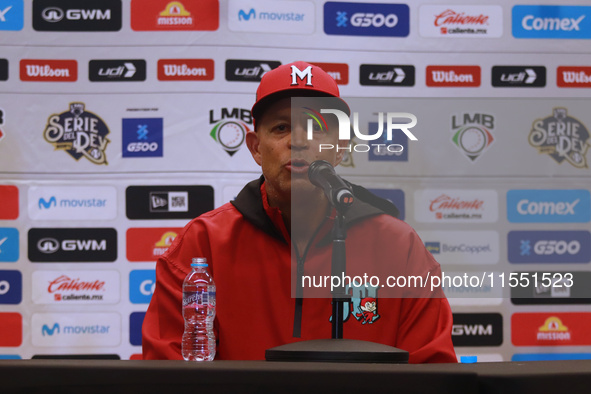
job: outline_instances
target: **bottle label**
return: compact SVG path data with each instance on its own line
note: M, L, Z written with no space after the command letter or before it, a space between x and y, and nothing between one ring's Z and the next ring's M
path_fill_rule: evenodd
M199 291L197 292L185 292L183 295L183 306L186 306L194 304L199 305L209 305L209 297L207 291Z

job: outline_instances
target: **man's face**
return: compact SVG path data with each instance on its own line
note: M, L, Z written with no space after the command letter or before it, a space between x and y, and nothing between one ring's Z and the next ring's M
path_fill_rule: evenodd
M316 160L325 160L335 166L342 161L344 149L339 152L335 149L319 149L319 144L327 144L347 146L349 141L338 141L338 123L335 117L330 115L325 118L328 130L321 129L314 121L314 136L312 140L308 140L307 133L308 110L304 109L292 111L290 98L283 98L269 106L257 121L257 131L249 133L246 137L248 146L255 160L261 167L267 183L267 192L270 198L290 199L292 191L305 193L315 191L316 187L309 182L308 173L309 164ZM319 112L319 105L314 105L314 98L306 106Z

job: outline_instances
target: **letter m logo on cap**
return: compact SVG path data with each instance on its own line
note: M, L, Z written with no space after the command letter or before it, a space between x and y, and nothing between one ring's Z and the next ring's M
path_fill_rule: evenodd
M305 69L303 71L299 69L295 65L291 65L291 69L292 71L291 73L292 81L291 85L298 85L297 81L297 77L298 78L303 81L305 77L306 79L306 86L313 86L312 83L312 67L311 65L309 66Z

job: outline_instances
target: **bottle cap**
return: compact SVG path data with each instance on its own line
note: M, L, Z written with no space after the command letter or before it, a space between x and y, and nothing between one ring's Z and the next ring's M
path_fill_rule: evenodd
M208 266L207 259L202 257L195 257L197 258L192 258L191 268L192 267L206 267Z

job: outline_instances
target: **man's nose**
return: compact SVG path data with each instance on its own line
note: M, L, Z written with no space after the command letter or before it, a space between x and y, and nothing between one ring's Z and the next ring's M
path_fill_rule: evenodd
M309 142L307 138L307 129L302 122L297 122L294 124L292 124L291 137L291 144L292 148L306 148L309 146Z

